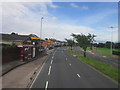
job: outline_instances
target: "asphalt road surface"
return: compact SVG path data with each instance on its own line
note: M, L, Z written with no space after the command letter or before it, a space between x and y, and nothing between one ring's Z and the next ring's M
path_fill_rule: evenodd
M67 54L66 47L60 47L56 49L55 48L54 52L49 55L47 60L46 61L43 65L34 81L33 82L30 88L46 88L44 89L51 88L118 88L117 82L116 84L113 80L112 80L108 78L102 74L92 68L86 64L77 59L68 53Z

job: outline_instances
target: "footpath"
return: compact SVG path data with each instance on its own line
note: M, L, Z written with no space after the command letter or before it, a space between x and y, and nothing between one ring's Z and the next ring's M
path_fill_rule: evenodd
M44 63L50 53L54 50L49 50L47 53L48 55L44 55L38 58L31 61L25 62L19 62L15 61L17 62L12 62L9 64L5 66L4 64L3 68L3 74L0 78L1 79L2 77L2 88L28 88L33 80L37 73L41 67L43 63Z

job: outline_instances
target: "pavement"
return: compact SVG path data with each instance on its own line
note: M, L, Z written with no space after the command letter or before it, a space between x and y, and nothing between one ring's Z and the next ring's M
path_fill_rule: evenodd
M1 70L2 74L3 75L7 73L13 69L17 67L26 63L27 62L23 62L19 60L16 60L5 64L1 66L0 67L1 68L3 69L1 69L2 71Z
M38 57L33 59L34 60L30 60L27 62L15 61L10 63L3 66L3 70L5 73L1 78L0 76L0 80L2 77L2 88L27 88L34 78L38 70L42 65L48 56L53 50L49 50L47 53L49 54L47 55L42 54Z
M95 53L93 53L89 51L87 51L86 54L86 56L94 59L97 60L101 61L110 65L116 68L119 68L120 70L120 60L118 59L111 58L104 56L99 55ZM83 53L84 51L79 48L81 47L73 47L74 50L83 55Z
M28 63L39 58L44 56L45 55L49 54L52 50L49 50L45 53L41 53L34 58L27 60L23 61L19 60L15 60L5 64L1 64L0 67L0 72L2 72L0 75L1 76L2 76L15 68L27 63Z
M94 69L88 65L84 63L77 59L73 56L67 52L66 47L60 47L56 49L51 53L43 64L32 83L31 84L29 88L31 90L35 88L45 88L45 90L49 89L50 88L111 88L116 89L118 88L118 84L113 80L109 78L103 74Z

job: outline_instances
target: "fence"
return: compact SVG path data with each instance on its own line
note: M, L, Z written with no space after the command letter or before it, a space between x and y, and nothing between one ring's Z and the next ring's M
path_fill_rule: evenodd
M20 59L20 48L16 47L10 47L8 48L3 48L2 51L2 64L4 64L15 60Z

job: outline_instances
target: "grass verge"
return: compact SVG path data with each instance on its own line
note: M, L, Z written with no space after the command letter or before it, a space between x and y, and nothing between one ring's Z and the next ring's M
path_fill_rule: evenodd
M111 50L107 48L96 48L96 51L101 54L107 56L111 56Z
M77 58L82 61L90 65L96 69L110 77L115 80L119 83L120 83L120 78L117 77L119 77L118 74L119 73L120 75L120 70L119 70L116 68L112 67L112 66L102 62L96 60L91 58L85 57L77 53L76 51L72 50L68 50L69 53L76 55L76 59Z

